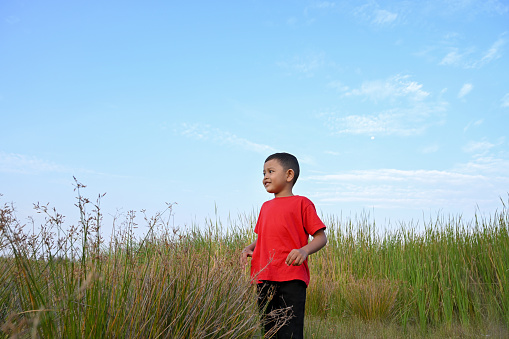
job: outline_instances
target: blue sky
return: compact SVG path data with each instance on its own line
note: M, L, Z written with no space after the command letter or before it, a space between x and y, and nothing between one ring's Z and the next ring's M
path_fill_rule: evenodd
M283 151L295 154L301 162L301 176L293 192L310 197L320 212L351 217L367 211L378 220L418 220L437 213L470 216L478 209L485 214L500 209L509 191L509 2L460 0L448 1L209 1L187 2L155 1L3 1L0 6L0 193L2 202L14 202L19 217L32 214L33 202L49 203L74 222L73 176L88 186L84 193L90 197L106 192L102 204L104 213L146 209L150 213L165 208L165 202L173 202L176 223L201 222L216 211L223 217L258 209L270 197L261 184L264 159L273 152Z

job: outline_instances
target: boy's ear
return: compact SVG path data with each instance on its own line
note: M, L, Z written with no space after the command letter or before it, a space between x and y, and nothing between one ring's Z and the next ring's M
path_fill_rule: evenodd
M295 175L294 170L292 169L288 169L286 173L287 176L286 181L289 182L293 181L293 179Z

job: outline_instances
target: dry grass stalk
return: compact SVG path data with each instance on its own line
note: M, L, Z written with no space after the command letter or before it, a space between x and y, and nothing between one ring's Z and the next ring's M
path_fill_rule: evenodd
M378 279L366 278L357 280L353 278L347 283L343 293L349 312L354 315L364 320L378 320L382 321L391 319L395 311L396 301L399 290L399 283L386 279Z

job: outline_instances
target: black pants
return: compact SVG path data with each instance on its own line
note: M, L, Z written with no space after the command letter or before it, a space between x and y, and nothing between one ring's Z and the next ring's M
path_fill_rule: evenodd
M257 285L258 299L258 306L263 315L262 320L265 325L265 333L274 333L274 326L279 327L282 319L281 317L289 317L285 325L280 328L272 338L283 339L289 338L298 339L303 338L304 319L306 295L306 285L301 279L283 282L264 281Z

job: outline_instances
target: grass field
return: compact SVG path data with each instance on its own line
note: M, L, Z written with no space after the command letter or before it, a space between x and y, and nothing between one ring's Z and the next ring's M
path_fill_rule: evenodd
M4 204L0 210L0 315L1 337L80 338L114 337L119 338L260 338L260 329L254 293L246 269L239 265L239 255L242 248L254 239L255 214L244 214L223 223L219 220L208 220L202 224L180 229L171 226L171 208L150 217L131 211L115 219L112 235L102 234L102 214L98 200L93 202L81 195L84 186L77 183L77 204L81 217L74 225L65 225L61 215L45 206L38 206L36 211L45 215L45 223L34 228L17 221L12 205ZM490 216L464 220L460 217L441 217L418 223L402 223L388 231L380 231L374 221L362 217L356 220L341 220L335 216L324 216L329 243L324 249L309 258L312 279L308 291L305 334L307 338L509 338L509 214L503 202L501 210ZM141 238L135 236L134 227L146 227L147 233Z

